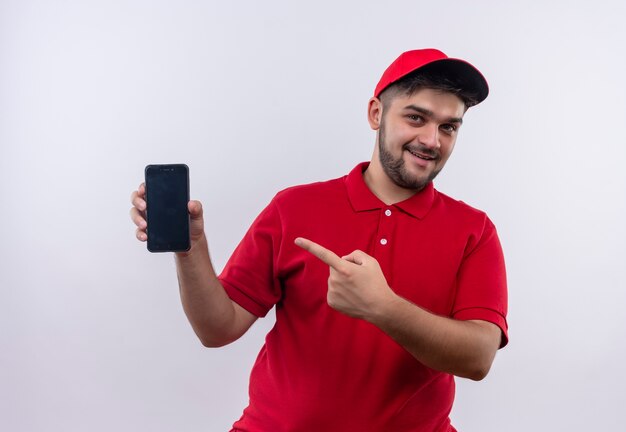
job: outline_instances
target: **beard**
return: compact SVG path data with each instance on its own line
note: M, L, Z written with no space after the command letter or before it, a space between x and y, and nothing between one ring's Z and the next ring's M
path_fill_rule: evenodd
M383 122L380 127L378 144L379 150L379 159L384 171L391 180L398 186L402 188L412 190L417 192L422 189L438 175L442 168L435 170L425 177L420 177L410 173L406 168L402 152L398 158L394 158L393 154L388 150L386 144L385 127ZM438 153L424 146L406 143L402 147L403 152L409 150L423 154L438 159L439 157Z

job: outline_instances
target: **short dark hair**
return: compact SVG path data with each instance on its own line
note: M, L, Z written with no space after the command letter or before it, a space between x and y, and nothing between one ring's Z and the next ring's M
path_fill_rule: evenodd
M383 107L387 107L393 97L397 96L398 94L408 96L413 94L422 89L432 89L453 94L460 98L465 105L466 109L479 103L478 95L474 92L467 89L460 77L444 73L436 63L434 63L423 67L407 75L389 86L380 93L379 98L383 104Z

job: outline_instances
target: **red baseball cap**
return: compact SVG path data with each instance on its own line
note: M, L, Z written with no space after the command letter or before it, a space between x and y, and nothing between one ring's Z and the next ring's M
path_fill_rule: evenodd
M373 96L378 97L382 91L392 84L410 73L429 65L433 65L428 68L440 74L452 78L460 84L463 89L469 90L476 94L477 103L482 102L487 96L489 92L488 83L482 74L473 66L469 63L463 60L454 58L450 58L444 53L436 49L423 49L404 52L386 69L377 85Z

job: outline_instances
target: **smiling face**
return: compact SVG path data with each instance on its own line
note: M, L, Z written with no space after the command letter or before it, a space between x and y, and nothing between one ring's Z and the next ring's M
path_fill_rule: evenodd
M415 192L421 189L434 179L444 166L453 150L465 110L465 106L461 99L453 94L425 88L410 95L396 95L382 101L376 98L370 99L369 112L369 120L372 128L378 130L377 145L372 163L375 171L384 172L387 178L388 186L400 188Z

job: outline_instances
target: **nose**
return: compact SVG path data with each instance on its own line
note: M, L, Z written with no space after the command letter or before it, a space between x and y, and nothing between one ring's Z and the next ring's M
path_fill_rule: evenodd
M438 125L431 123L422 127L420 131L421 132L418 138L420 143L421 144L432 149L437 149L439 146L439 132Z

